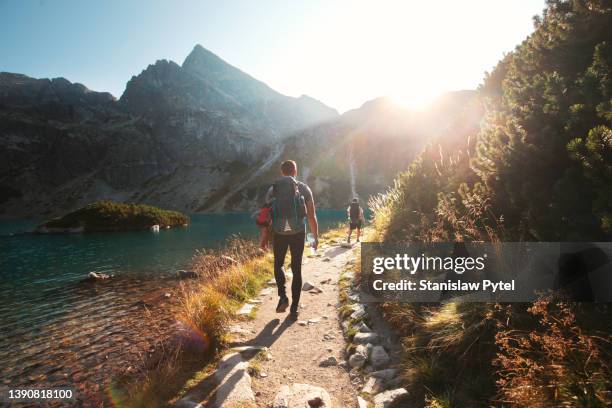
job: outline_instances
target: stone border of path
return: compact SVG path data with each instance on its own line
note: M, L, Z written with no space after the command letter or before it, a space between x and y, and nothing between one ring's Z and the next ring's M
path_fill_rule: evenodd
M354 272L349 269L354 265L355 259L348 261L344 271L341 275L340 280L349 283L340 285L340 294L347 300L341 303L340 314L341 324L347 343L347 361L343 363L349 374L354 385L361 388L361 394L358 398L358 408L367 408L373 405L376 408L383 408L398 407L408 395L408 391L401 387L402 379L398 370L393 367L393 357L399 354L399 346L392 339L389 328L380 317L380 312L370 305L361 302L359 293L356 285Z
M198 397L189 392L174 404L173 408L201 408L213 406L217 408L244 407L255 407L255 396L251 386L252 378L250 372L249 360L260 353L269 353L267 347L247 346L230 348L218 361L216 369L212 375L217 386L212 395L208 396L204 402L193 401ZM245 302L235 314L237 319L253 318L258 306L262 303L262 298L268 295L274 290L270 287L277 285L272 278L256 297ZM229 328L229 332L233 334L247 332L238 323ZM289 278L292 273L288 272Z

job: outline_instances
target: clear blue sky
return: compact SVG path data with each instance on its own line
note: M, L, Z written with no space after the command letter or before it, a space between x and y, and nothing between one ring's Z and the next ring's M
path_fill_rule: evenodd
M98 91L108 91L119 97L129 79L158 59L169 59L181 63L196 43L201 44L227 61L283 93L294 96L308 94L342 111L360 106L366 100L383 95L392 95L414 107L443 91L477 87L485 71L491 69L504 53L510 51L532 31L532 16L541 13L545 0L388 1L276 0L249 1L63 0L0 0L0 71L18 72L35 77L64 77Z

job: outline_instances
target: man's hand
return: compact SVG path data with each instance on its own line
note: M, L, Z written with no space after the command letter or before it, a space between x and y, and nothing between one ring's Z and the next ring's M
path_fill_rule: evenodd
M318 223L315 210L314 202L312 200L306 203L307 215L308 222L310 227L310 229L314 236L314 241L312 247L316 250L318 247Z

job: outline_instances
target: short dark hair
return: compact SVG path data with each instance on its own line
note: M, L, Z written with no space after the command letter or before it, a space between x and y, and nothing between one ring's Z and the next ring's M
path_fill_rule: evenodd
M297 165L295 161L291 160L285 160L281 165L281 173L284 175L292 175L297 173Z

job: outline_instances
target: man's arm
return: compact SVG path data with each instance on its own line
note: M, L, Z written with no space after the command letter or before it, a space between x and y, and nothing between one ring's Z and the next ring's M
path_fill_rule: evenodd
M318 224L314 202L314 200L310 200L306 202L307 217L311 232L314 234L314 240L313 246L316 250L318 246Z

